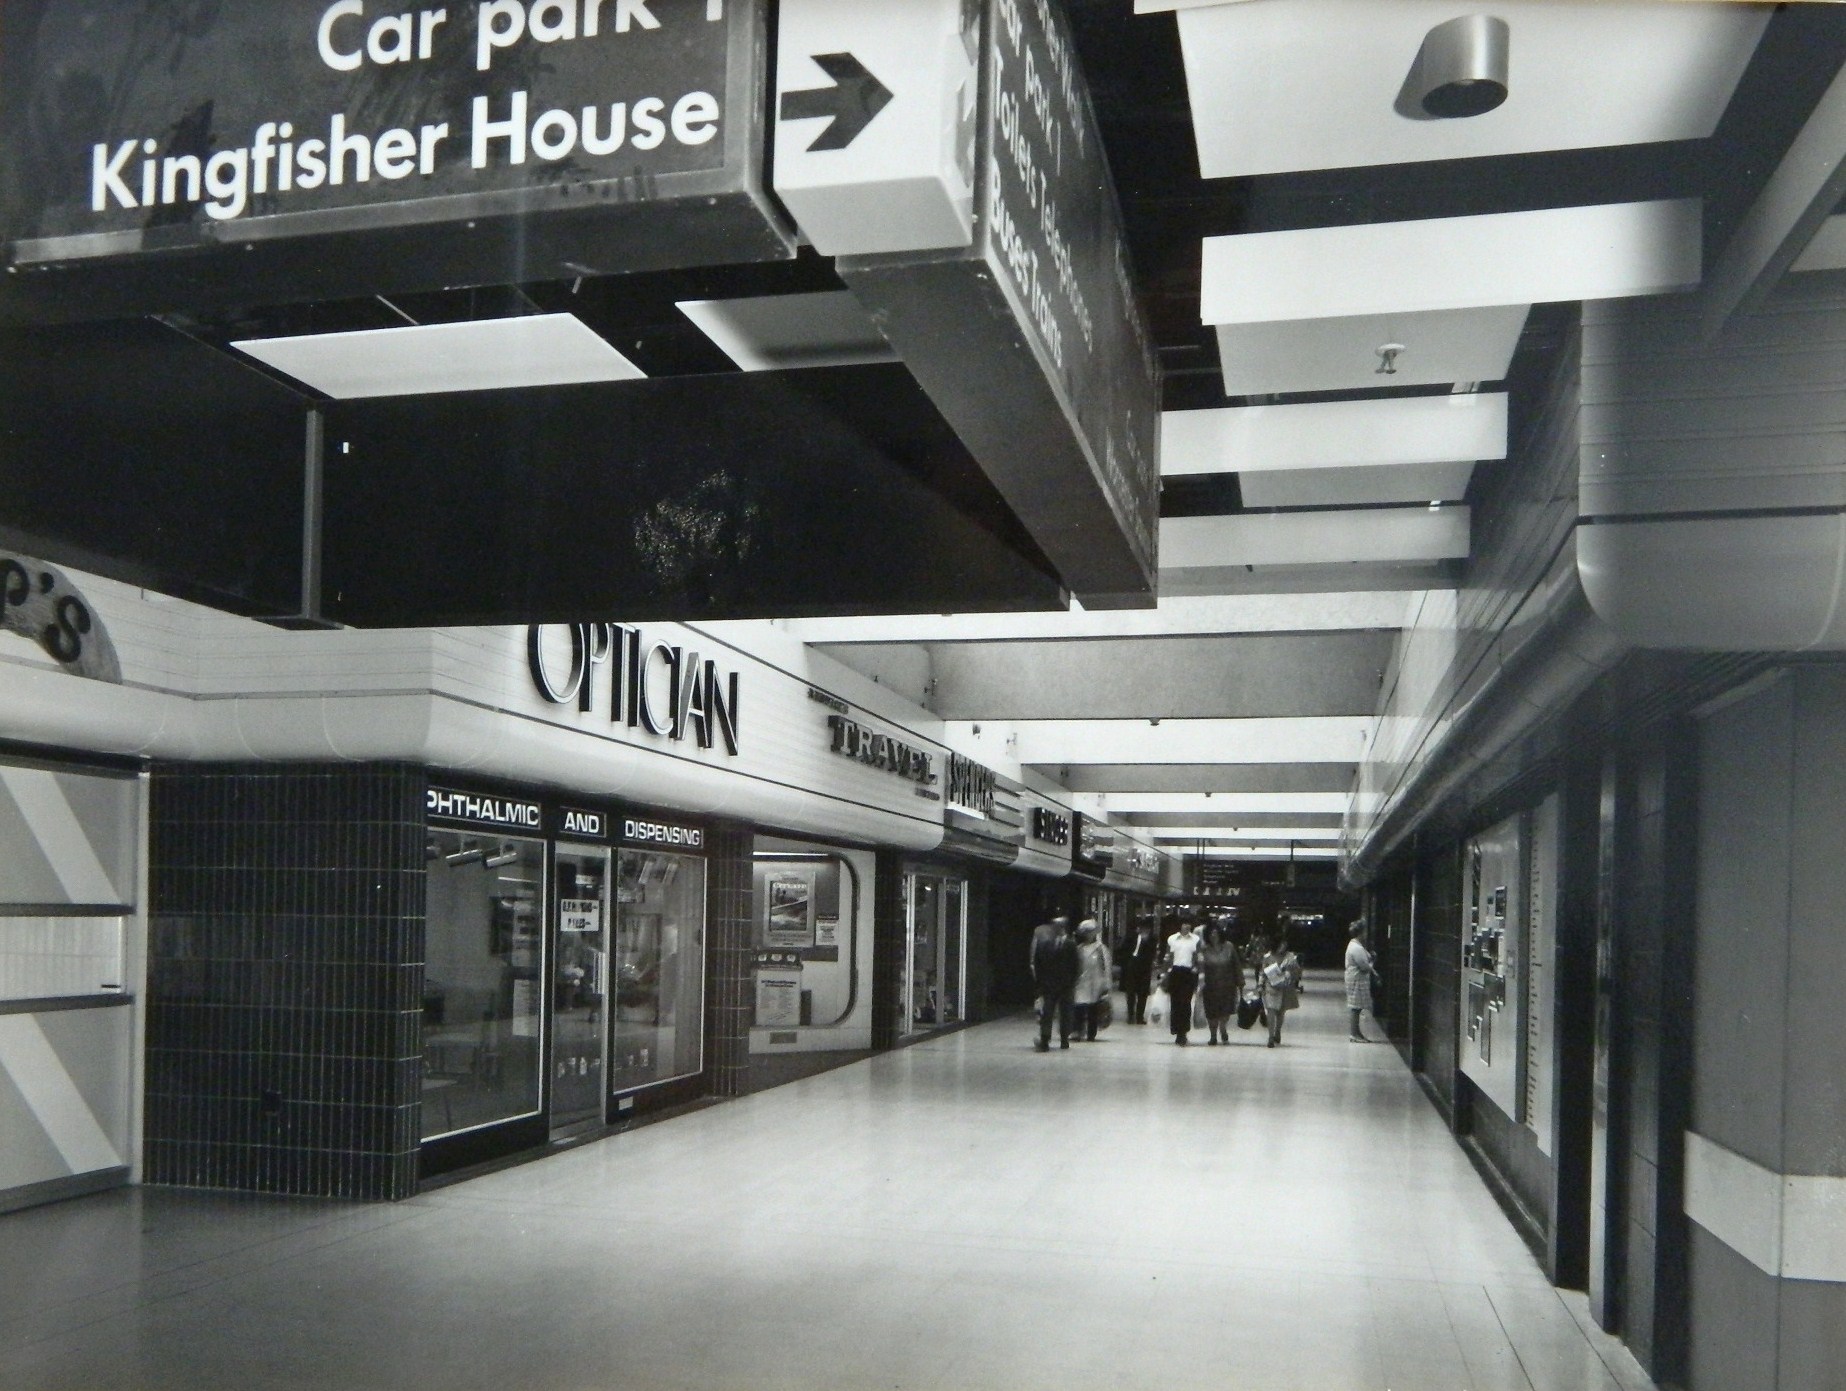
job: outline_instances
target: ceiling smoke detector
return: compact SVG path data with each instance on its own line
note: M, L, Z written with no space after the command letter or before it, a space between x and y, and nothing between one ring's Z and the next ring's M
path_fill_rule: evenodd
M1395 105L1399 114L1415 119L1453 119L1480 116L1499 107L1508 97L1510 30L1506 22L1490 15L1461 16L1437 25L1426 35Z
M1394 342L1381 344L1375 351L1380 360L1380 364L1375 370L1376 375L1395 375L1397 371L1396 361L1399 356L1407 350L1406 345Z

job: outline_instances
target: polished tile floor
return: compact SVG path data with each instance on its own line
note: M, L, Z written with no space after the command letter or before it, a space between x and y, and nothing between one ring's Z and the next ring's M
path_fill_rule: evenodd
M1117 1025L1096 1043L1035 1055L1023 1020L990 1024L388 1206L240 1198L167 1190L125 1191L0 1218L0 1388L231 1390L277 1387L525 1391L530 1389L1097 1391L1638 1391L1651 1385L1625 1351L1591 1326L1581 1297L1553 1291L1393 1052L1347 1044L1336 977L1316 977L1281 1050L1264 1050L1259 1029L1228 1047L1172 1047L1161 1030Z

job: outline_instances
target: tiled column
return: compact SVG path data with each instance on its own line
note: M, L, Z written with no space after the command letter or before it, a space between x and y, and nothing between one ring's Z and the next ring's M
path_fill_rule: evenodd
M722 822L714 827L708 841L709 867L708 931L709 1011L707 1024L708 1082L712 1095L739 1096L747 1090L749 1063L749 1031L753 1005L752 941L753 919L752 875L753 833L750 827Z
M876 856L874 902L874 930L872 984L872 1048L886 1051L896 1046L900 1033L901 997L906 937L902 891L902 857L894 851L879 851Z
M400 1198L416 1191L421 1002L425 924L423 769L398 765L162 765L153 774L150 820L150 948L147 1023L146 1178L151 1183L355 1198Z
M1701 728L1691 1126L1685 1142L1685 1211L1692 1221L1688 1300L1692 1328L1688 1391L1837 1391L1846 1361L1846 1029L1841 1026L1840 989L1846 970L1846 672L1805 667L1706 717Z

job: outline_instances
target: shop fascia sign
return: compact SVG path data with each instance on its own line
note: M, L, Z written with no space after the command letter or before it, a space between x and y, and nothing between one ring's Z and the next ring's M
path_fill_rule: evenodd
M960 754L951 752L947 757L946 801L950 806L984 819L991 819L995 812L997 785L995 772Z
M431 818L472 823L497 829L538 831L542 829L542 806L536 801L473 793L431 785L426 795L426 813Z
M532 625L528 630L528 668L537 692L549 703L574 706L584 715L605 708L612 723L677 743L690 739L703 751L722 743L729 757L739 755L739 674L734 671L721 674L716 663L683 646L647 638L642 628L616 624L578 624L570 625Z
M916 784L918 795L939 799L940 794L932 790L939 779L932 754L892 735L875 730L844 714L835 713L828 716L832 752L891 773Z
M25 556L0 552L0 630L13 632L33 642L69 673L118 684L122 680L119 662L109 638L96 613L69 579L55 568Z
M1071 822L1069 817L1047 806L1034 806L1031 811L1030 832L1033 839L1059 847L1068 847L1071 839Z

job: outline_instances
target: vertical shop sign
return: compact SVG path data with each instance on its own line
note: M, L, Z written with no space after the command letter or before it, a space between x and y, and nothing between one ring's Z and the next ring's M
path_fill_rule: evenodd
M1134 296L1120 214L1094 114L1064 16L1052 0L989 0L984 15L974 244L968 249L903 256L842 256L839 271L1073 591L1090 607L1152 605L1157 548L1159 379L1150 338Z

